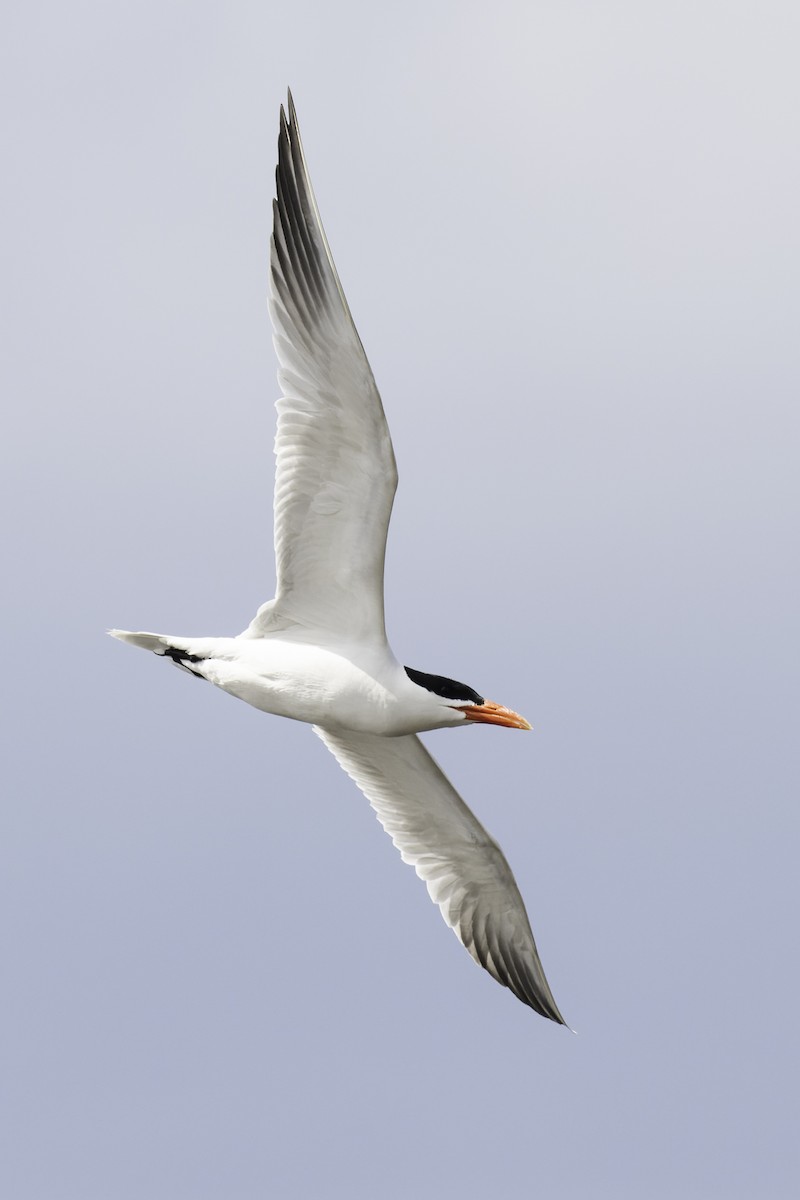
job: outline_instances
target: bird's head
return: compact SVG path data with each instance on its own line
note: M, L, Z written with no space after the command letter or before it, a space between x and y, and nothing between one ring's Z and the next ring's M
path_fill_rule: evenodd
M484 723L526 730L532 729L528 721L513 710L485 699L467 685L442 676L427 674L405 666L405 671L411 681L439 699L443 708L452 711L453 720L442 721L443 724L458 724L464 721L475 723Z

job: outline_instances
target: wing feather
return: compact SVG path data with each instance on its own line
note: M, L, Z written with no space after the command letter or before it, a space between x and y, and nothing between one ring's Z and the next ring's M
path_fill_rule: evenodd
M315 731L366 796L403 858L425 882L432 899L474 960L523 1002L548 1019L564 1024L545 977L523 901L503 852L471 812L416 735L385 739L376 735L333 732L315 727Z
M255 637L291 623L342 636L384 642L383 575L387 530L397 483L395 460L380 396L330 254L311 185L291 94L288 120L281 110L270 272L270 305L282 396L278 402L274 512L277 591L275 600L262 608L247 632Z

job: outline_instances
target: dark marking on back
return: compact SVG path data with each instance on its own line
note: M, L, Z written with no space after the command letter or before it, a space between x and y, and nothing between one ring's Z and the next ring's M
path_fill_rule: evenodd
M162 656L169 657L173 662L182 667L197 678L204 679L205 677L200 673L191 669L187 664L190 663L195 663L203 661L202 656L190 654L180 650L176 647L168 647L164 651Z
M184 662L199 662L203 660L202 656L190 654L175 647L168 647L163 652L163 656L170 657L173 661Z
M424 673L405 666L405 671L412 682L445 699L469 702L476 705L483 705L484 699L475 690L464 684L442 676Z

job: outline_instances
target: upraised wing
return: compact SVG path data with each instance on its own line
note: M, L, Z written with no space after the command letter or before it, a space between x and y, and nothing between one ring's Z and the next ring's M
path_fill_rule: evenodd
M416 735L384 739L376 735L349 733L344 735L315 727L316 732L368 799L404 861L414 867L446 921L475 960L524 1003L551 1020L565 1025L546 980L521 895L502 851L470 811Z
M289 122L281 108L277 184L271 252L271 314L283 396L278 401L274 519L277 590L275 601L263 607L248 631L255 636L290 622L346 637L384 641L383 576L386 538L397 478L394 454L380 396L346 301L324 233L308 173L294 107L289 94Z

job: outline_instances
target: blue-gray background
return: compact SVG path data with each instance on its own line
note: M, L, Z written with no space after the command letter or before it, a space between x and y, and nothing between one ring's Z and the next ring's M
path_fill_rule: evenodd
M29 2L6 13L3 36L3 515L10 520L4 555L2 889L2 1193L11 1200L216 1200L443 1197L786 1198L798 1195L797 726L799 15L796 3L319 3ZM271 503L275 368L266 311L266 275L278 105L292 83L326 228L388 411L402 476L386 564L389 632L403 662L456 676L528 715L533 735L481 730L427 741L511 857L555 994L578 1038L537 1018L470 963L350 782L307 729L267 718L102 635L107 625L190 633L236 633L272 592Z

